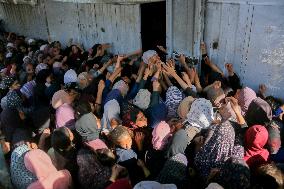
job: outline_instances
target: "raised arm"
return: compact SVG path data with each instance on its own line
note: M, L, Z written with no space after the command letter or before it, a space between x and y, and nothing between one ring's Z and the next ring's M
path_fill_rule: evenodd
M173 66L174 65L171 65L167 63L168 64L163 64L164 71L169 75L171 75L179 84L183 89L184 90L189 87L186 82L181 79L176 72Z

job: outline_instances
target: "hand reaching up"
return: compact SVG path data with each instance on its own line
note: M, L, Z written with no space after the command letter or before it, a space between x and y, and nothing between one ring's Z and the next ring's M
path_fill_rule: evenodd
M174 66L172 64L166 63L167 64L163 65L164 71L169 75L177 74L176 73Z
M234 74L233 64L229 63L227 63L226 62L225 67L228 72L229 76L233 76Z

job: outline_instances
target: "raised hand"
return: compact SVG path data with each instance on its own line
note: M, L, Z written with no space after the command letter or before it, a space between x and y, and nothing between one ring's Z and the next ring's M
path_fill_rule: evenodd
M229 75L231 76L235 75L234 74L233 64L229 63L226 63L225 66L226 70L227 70Z

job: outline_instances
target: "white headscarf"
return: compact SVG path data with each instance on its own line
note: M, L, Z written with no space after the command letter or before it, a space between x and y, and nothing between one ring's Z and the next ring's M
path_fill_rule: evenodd
M191 106L190 109L189 114L188 112L186 121L192 126L199 128L208 128L211 124L214 119L213 107L212 106L211 102L208 100L203 98L199 98L194 101Z
M149 50L145 52L144 51L142 58L143 62L146 64L150 63L149 62L149 59L153 56L157 55L157 52L153 50Z

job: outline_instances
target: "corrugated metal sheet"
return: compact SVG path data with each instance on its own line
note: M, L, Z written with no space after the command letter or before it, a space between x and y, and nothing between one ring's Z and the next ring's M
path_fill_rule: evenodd
M46 39L49 37L53 40L59 40L63 42L63 44L67 44L70 38L73 38L73 41L83 43L84 47L89 48L95 43L100 43L107 42L112 43L114 52L125 53L141 47L140 24L140 10L139 5L123 5L99 4L61 3L63 2L44 1L42 0L34 7L27 5L17 5L1 3L1 9L4 11L2 17L4 19L7 30L16 32L27 36Z
M279 1L252 1L243 4L243 1L231 3L211 0L207 4L206 8L205 29L204 37L206 42L210 48L209 53L214 63L218 64L219 67L224 70L224 65L227 61L233 63L236 71L244 84L251 87L256 90L259 84L264 82L268 87L268 94L275 95L284 98L283 87L284 89L284 10L284 5ZM212 45L214 42L218 42L218 48L213 50Z

